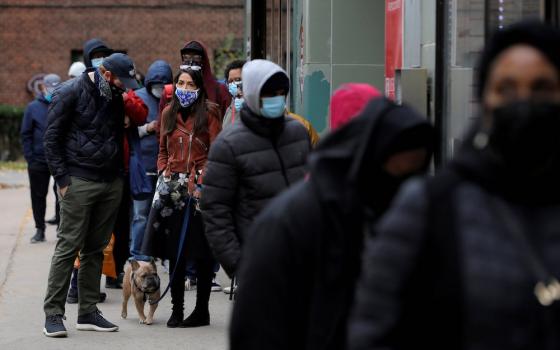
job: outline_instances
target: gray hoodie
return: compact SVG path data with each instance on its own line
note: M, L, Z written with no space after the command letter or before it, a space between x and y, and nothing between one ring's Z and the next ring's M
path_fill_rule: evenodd
M261 115L260 108L260 97L261 89L271 76L280 72L288 77L285 71L278 65L268 60L257 59L246 63L243 67L242 71L243 91L245 102L251 111L257 115Z

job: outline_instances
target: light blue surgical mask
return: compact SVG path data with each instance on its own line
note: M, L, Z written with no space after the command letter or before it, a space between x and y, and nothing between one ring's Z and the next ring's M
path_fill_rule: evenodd
M229 93L234 97L238 96L238 95L240 92L240 87L242 83L241 81L235 81L230 83L229 82L228 87Z
M241 110L242 106L244 102L244 98L235 98L234 100L235 110L237 111Z
M51 101L52 103L52 94L50 93L45 93L44 96L45 100L50 103Z
M92 67L96 68L100 67L103 61L103 58L96 58L91 60L92 66Z
M282 95L277 96L261 98L262 102L262 106L260 112L263 117L272 119L281 117L284 115L286 104L286 96Z

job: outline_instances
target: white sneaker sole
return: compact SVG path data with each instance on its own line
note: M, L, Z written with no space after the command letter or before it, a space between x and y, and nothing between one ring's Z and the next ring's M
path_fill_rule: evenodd
M109 328L102 328L92 324L76 324L76 329L82 331L90 331L107 332L111 332L118 331L119 327L117 326Z
M48 337L67 337L67 331L63 331L48 333L46 329L47 328L43 328L43 333Z

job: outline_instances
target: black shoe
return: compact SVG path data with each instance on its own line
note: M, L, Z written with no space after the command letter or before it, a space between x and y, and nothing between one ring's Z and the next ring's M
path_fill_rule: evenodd
M197 311L197 309L195 309L181 324L180 328L190 328L203 326L207 326L210 324L210 320L209 311L207 310L204 312Z
M59 218L56 217L58 216L53 216L52 218L46 221L47 224L54 225L58 225L59 223Z
M171 316L167 322L167 327L170 328L175 328L180 327L183 321L183 312L175 311L173 311Z
M79 316L78 317L76 328L77 330L94 331L109 332L118 331L118 327L105 319L100 311L96 310L88 314Z
M46 336L51 337L67 337L67 331L63 323L64 316L58 314L56 315L51 315L46 317L45 326L43 332Z
M74 304L78 303L78 290L75 288L70 287L69 291L68 292L66 302L69 304Z
M45 233L44 229L37 229L35 234L31 239L31 243L45 242Z
M117 277L118 278L106 277L106 288L113 289L122 289L122 286L124 277L124 273L120 273Z
M104 292L100 292L100 294L99 303L103 303L106 299L107 297L107 293Z

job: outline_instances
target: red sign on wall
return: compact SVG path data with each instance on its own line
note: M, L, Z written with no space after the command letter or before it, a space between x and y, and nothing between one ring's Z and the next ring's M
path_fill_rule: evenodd
M386 0L386 4L385 8L386 12L385 17L385 93L388 98L395 99L395 70L402 67L403 24L403 0Z

